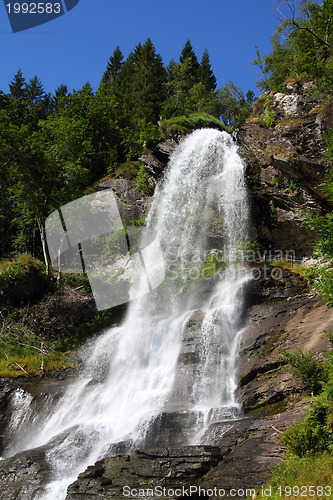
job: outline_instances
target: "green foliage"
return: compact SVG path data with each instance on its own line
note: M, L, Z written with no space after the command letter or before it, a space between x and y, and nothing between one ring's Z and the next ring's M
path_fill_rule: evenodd
M274 176L271 182L271 186L283 187L284 183L284 177L280 174L278 174Z
M302 498L302 493L306 498L310 498L317 500L325 498L332 499L333 495L329 493L333 491L333 457L325 454L323 455L298 457L294 455L289 455L285 463L272 469L273 474L271 479L263 488L272 487L272 494L268 497L270 500L291 499Z
M296 192L299 191L300 188L299 187L294 181L290 181L287 187L284 191L286 193L287 193L291 194Z
M69 287L77 290L83 288L86 293L90 293L91 289L89 279L85 272L80 274L76 273L63 273L62 276L62 285L66 285Z
M22 303L36 299L43 292L47 289L48 283L45 274L45 267L39 260L27 255L21 255L12 261L8 261L0 273L0 302L16 304Z
M282 437L288 451L286 462L280 466L273 468L273 476L266 486L272 486L272 499L291 497L291 493L296 497L300 496L300 487L314 488L310 498L322 498L325 494L322 489L317 491L317 487L333 486L332 480L333 476L333 361L331 350L324 361L319 362L310 354L305 354L300 351L287 355L288 362L292 364L295 371L310 388L318 390L319 394L312 399L311 405L304 420L286 430ZM328 342L333 343L333 334L329 333ZM278 495L280 486L285 493L282 497ZM291 487L288 495L284 487ZM333 495L329 494L328 499Z
M161 129L167 134L173 131L177 131L188 132L195 129L204 128L216 128L220 130L226 130L226 127L216 118L205 113L192 113L192 114L174 117L167 120L163 120L161 123Z
M252 62L259 66L265 77L257 83L263 90L284 91L286 82L291 81L295 85L308 81L316 81L321 88L331 90L333 74L332 68L333 46L333 27L331 21L333 6L331 0L323 0L321 6L315 1L309 1L303 0L297 18L295 14L296 9L293 1L288 3L289 10L285 19L277 28L272 38L272 53L266 56L260 55L257 47L257 58Z
M323 391L315 398L311 407L305 420L292 427L285 432L283 439L285 444L292 453L300 457L308 455L313 455L327 452L333 455L333 372L331 367L330 379L324 386Z
M206 48L205 50L202 57L202 58L199 70L199 77L200 81L208 91L215 91L216 87L216 79L213 73L210 62L208 50Z
M267 94L263 94L262 99L264 103L265 115L265 125L268 127L274 127L275 125L275 115L273 107L273 99L269 98Z
M297 350L292 353L285 353L284 358L286 362L290 365L294 374L301 379L301 380L309 389L313 394L318 394L322 388L323 384L328 380L328 367L322 362L317 361L313 353L305 353L300 350Z
M243 91L230 80L229 79L228 84L218 90L217 93L219 115L223 123L227 126L236 129L242 126L251 113L254 96L252 92L248 92L245 97Z
M202 278L207 278L211 276L221 269L223 269L226 267L226 263L224 258L223 257L220 253L210 253L208 257L206 259L202 270L201 273Z
M148 195L152 195L153 193L153 187L149 182L150 177L149 173L144 165L140 165L139 171L136 178L136 188L144 193Z
M118 75L120 71L123 64L123 61L124 57L119 47L120 46L117 46L109 60L107 67L102 79L102 83L106 83L109 85L115 84Z
M323 298L327 303L328 308L329 307L333 307L333 271L332 267L327 268L326 266L326 268L322 268L320 274L320 279L317 287L321 293L321 294Z

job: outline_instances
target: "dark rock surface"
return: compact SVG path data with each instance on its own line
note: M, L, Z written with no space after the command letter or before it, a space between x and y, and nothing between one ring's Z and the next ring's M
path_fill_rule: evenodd
M303 402L291 401L287 404L279 407L272 405L271 409L272 415L265 413L254 413L241 420L232 423L227 431L217 423L208 430L206 438L210 440L220 448L223 458L218 465L205 475L200 483L201 488L215 490L224 489L226 493L223 498L235 498L239 500L247 498L246 490L261 486L270 476L271 467L280 464L283 460L285 450L280 438L282 432L303 418L307 405ZM221 498L213 494L210 498Z
M274 249L293 250L299 256L310 255L316 233L301 225L304 210L325 211L331 207L321 189L325 176L330 168L325 158L322 143L323 138L332 122L332 112L322 104L325 96L312 96L293 93L289 94L268 94L265 101L261 96L256 103L254 114L242 129L238 136L242 153L247 165L247 174L253 226L256 232L255 236L262 245L267 247L270 243ZM266 126L267 108L274 117L274 126Z
M137 190L135 180L127 179L120 174L116 177L107 179L100 183L95 190L99 191L111 188L116 196L117 203L121 219L127 222L140 219L143 214L147 212L151 204L152 198Z
M158 179L162 176L163 172L167 165L171 155L174 150L176 146L184 135L182 134L178 134L171 137L166 138L154 145L153 145L148 149L146 149L139 159L141 161L144 163L148 171L150 171L154 177Z
M174 498L168 495L168 490L177 489L191 485L195 485L200 478L219 462L221 458L219 448L211 446L182 446L184 447L150 449L139 451L133 455L122 455L101 460L81 474L76 482L69 486L66 500L83 499L90 499L98 495L102 498L124 498L124 493L134 490L138 493L130 497L135 498L140 497L140 490L161 491L161 498ZM145 495L149 497L149 493Z
M0 500L37 500L44 491L44 487L50 479L51 475L50 465L48 463L45 456L46 452L44 448L37 448L16 455L0 462Z
M238 373L239 383L239 398L245 410L256 408L283 400L290 395L300 393L305 388L292 375L283 361L283 353L293 351L298 348L306 352L314 352L319 359L330 349L326 338L327 332L332 331L333 325L332 311L315 295L307 294L293 297L276 304L264 304L255 306L250 310L248 323L242 334L241 348Z
M0 384L0 457L3 453L3 443L4 433L11 415L10 405L12 400L12 394L16 391L17 387L9 382L5 381Z

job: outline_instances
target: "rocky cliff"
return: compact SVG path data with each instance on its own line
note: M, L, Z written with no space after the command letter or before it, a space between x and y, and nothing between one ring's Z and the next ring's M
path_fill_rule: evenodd
M325 95L311 95L309 84L305 88L295 90L291 88L288 94L276 93L265 94L256 101L253 114L239 133L238 138L247 167L247 175L250 196L254 236L266 249L270 244L274 249L295 251L297 256L302 257L311 253L315 236L314 232L302 226L303 214L305 210L323 212L332 209L321 189L326 175L330 167L325 157L323 143L325 135L332 124L333 108L328 102Z
M272 269L261 264L260 279L253 280L249 287L247 315L244 319L238 366L238 396L245 412L235 421L227 420L213 424L202 438L202 446L182 446L186 436L186 421L192 417L168 410L153 425L156 432L147 437L146 448L129 455L122 443L94 465L90 467L69 487L67 498L123 498L123 488L125 484L135 492L151 490L157 486L164 488L162 498L177 498L173 493L177 488L199 486L207 491L206 498L218 498L217 490L225 490L224 498L246 499L246 489L262 485L269 476L271 466L281 463L285 451L280 439L280 433L303 417L308 405L303 399L304 387L292 374L283 360L282 352L291 352L297 347L307 351L314 351L320 359L328 349L326 333L333 330L333 320L331 312L300 275L282 267L277 280L272 273ZM303 209L325 212L331 207L320 189L328 168L321 142L332 121L332 111L324 101L324 96L314 97L305 88L303 93L296 93L291 88L288 94L270 94L258 100L252 117L238 134L238 139L247 167L247 179L250 195L253 234L263 249L294 251L299 258L311 254L315 233L302 226ZM19 498L27 500L39 494L49 473L45 458L46 448L20 454L1 462L0 499ZM187 375L177 381L179 390L185 390L195 375L200 346L196 333L202 320L199 302L185 333L180 358L181 365L180 372ZM112 188L118 197L124 219L129 220L140 217L149 205L149 198L137 191L134 182L119 177L104 182L98 189ZM180 137L176 136L164 140L146 151L141 158L156 181L161 177L169 157ZM2 409L8 413L12 386L5 385L3 391ZM10 415L0 421L4 429ZM191 496L198 499L197 492L193 490ZM23 481L25 477L32 478L28 483ZM202 289L210 285L208 279ZM31 390L26 385L23 390Z

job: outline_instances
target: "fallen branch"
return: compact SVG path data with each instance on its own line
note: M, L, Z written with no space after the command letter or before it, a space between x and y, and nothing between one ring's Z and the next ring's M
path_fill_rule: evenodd
M16 362L14 364L26 374L29 375L27 371L20 365Z
M281 434L283 434L283 432L277 429L273 426L270 427L274 428L272 429Z

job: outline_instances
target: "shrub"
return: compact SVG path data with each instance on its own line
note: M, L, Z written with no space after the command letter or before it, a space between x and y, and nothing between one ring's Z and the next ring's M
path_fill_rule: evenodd
M313 353L305 353L300 350L297 350L292 353L285 353L285 359L292 368L293 373L310 389L313 394L318 394L324 384L328 379L328 369L325 363L317 361Z
M319 396L315 397L312 405L305 420L287 430L283 436L283 440L289 450L293 453L300 457L308 455L328 452L333 454L333 374L332 372L329 381L325 384L322 392Z
M12 304L18 304L25 303L31 300L35 300L41 293L45 291L48 285L48 281L45 272L45 267L43 263L27 254L22 254L13 261L9 261L6 267L0 274L0 300L3 302L8 302Z
M144 165L140 165L139 171L136 177L136 189L148 195L152 195L154 190L152 185L149 183L150 177L149 173Z

